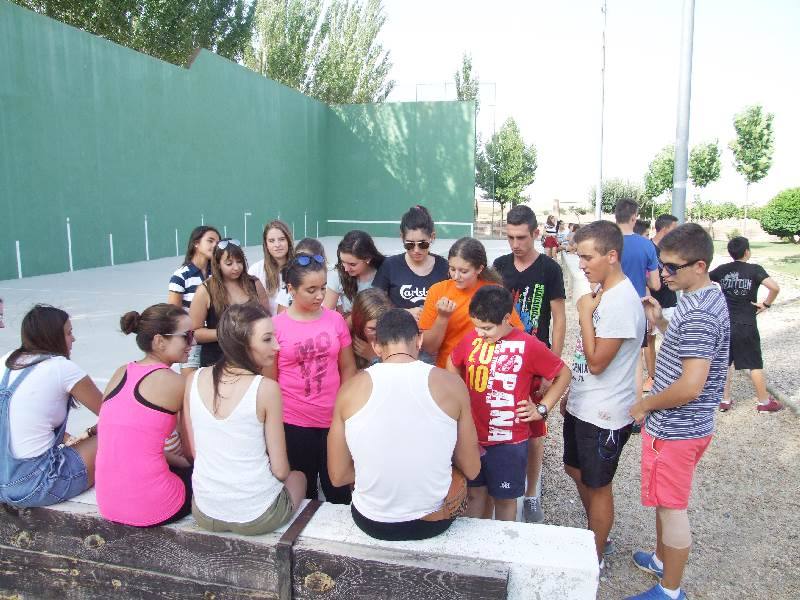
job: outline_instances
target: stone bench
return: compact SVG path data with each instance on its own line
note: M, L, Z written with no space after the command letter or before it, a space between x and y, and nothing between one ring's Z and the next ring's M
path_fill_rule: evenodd
M423 541L385 542L368 537L354 525L347 506L322 503L292 545L285 542L287 526L272 534L251 537L206 532L197 526L191 516L175 524L144 530L111 523L99 516L92 490L72 501L46 508L17 510L0 504L0 598L208 598L275 598L376 599L380 598L433 599L523 598L572 599L595 598L598 582L598 568L591 531L570 528L461 518L442 536Z

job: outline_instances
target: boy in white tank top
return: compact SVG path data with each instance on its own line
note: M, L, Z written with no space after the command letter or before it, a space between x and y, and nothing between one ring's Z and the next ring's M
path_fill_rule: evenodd
M390 540L426 539L442 533L466 507L466 478L474 478L479 473L480 463L476 432L471 414L467 389L457 376L417 360L421 339L416 321L407 310L394 309L378 318L374 348L382 362L358 374L343 384L338 394L328 438L328 469L333 485L355 484L351 509L355 523L369 536Z

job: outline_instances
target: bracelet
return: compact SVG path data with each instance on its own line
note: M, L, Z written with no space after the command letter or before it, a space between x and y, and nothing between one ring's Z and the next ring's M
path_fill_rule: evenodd
M766 302L762 302L762 306L764 306L766 308L770 308L771 306L771 304L767 304Z

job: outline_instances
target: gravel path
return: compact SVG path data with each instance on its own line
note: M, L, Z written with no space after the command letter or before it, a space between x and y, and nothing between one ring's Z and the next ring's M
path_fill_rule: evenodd
M800 546L800 423L795 412L788 409L772 414L759 414L754 410L753 390L744 371L734 379L732 393L735 403L732 411L718 415L716 436L697 469L689 512L693 533L693 547L682 585L691 599L755 598L800 599L800 568L797 563ZM598 599L617 599L649 589L656 580L632 566L631 553L636 549L652 549L655 543L654 510L640 506L640 436L633 436L624 451L615 480L616 520L612 534L617 550L606 562L606 568L601 577ZM798 398L797 341L800 337L800 287L795 280L783 279L780 299L776 306L759 318L767 376L772 388L788 399ZM547 524L585 527L585 518L573 482L563 473L561 418L555 418L549 423L551 432L546 441L543 498ZM568 298L568 328L564 356L569 359L574 347L577 325L573 301Z

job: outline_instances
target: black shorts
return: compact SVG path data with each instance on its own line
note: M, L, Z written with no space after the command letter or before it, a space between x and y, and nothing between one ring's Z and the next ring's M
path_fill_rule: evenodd
M449 528L455 519L447 519L436 521L427 521L420 519L409 521L388 523L371 520L364 516L351 503L351 511L354 522L362 531L371 537L378 539L392 541L420 540L434 537L441 534Z
M631 434L632 423L616 430L603 429L592 424L581 420L566 412L563 425L564 451L563 458L564 464L580 470L582 483L591 488L599 488L610 484L616 471L621 453Z
M733 364L736 370L749 369L763 369L763 361L760 342L760 336L757 325L731 323L729 364Z
M523 496L525 488L528 452L528 440L517 443L503 443L485 447L485 453L481 458L481 469L476 479L468 481L468 487L487 487L489 496L498 499L515 499Z

